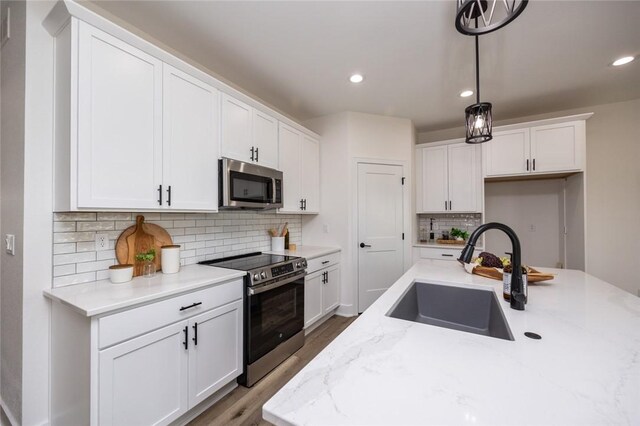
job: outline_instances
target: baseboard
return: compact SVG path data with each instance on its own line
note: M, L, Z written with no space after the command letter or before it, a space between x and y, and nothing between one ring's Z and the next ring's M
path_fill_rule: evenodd
M3 399L0 395L0 406L4 412L11 425L12 426L18 426L19 424L12 412L8 409L6 404Z
M336 315L344 317L349 317L358 316L357 312L354 312L354 308L353 304L341 304L337 309L335 312Z
M179 425L181 426L186 425L192 421L201 414L220 400L238 386L236 380L226 385L218 391L206 399L172 423L174 425Z

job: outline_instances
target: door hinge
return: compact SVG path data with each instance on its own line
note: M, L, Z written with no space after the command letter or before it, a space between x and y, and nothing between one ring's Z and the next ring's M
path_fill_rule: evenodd
M402 185L406 184L405 183L405 177L402 177L401 180Z
M402 240L406 239L405 238L405 234L403 232L402 234Z

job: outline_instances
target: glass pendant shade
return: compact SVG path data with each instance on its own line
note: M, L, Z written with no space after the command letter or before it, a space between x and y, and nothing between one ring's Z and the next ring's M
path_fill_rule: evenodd
M481 102L469 106L465 109L466 127L466 143L473 144L487 142L492 139L492 104L488 102Z

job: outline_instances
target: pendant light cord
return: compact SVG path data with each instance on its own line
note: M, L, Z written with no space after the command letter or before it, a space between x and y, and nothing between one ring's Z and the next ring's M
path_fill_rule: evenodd
M479 42L477 34L475 37L476 63L476 85L477 103L480 103L480 89L479 78L480 80L479 73Z

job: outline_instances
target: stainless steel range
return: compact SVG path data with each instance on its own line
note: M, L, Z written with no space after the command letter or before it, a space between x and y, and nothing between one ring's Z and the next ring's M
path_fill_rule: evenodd
M246 290L244 301L244 374L237 379L240 384L250 387L304 345L304 280L307 264L306 259L299 257L257 252L248 254L201 262L201 264L244 271L248 272L245 278Z

